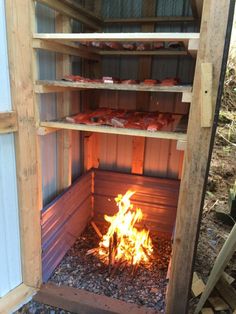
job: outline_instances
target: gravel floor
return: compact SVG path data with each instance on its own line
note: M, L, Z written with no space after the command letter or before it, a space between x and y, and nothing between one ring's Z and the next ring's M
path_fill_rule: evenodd
M131 275L131 268L127 267L122 271L118 270L113 274L109 275L107 265L103 264L98 258L93 255L86 255L87 251L98 246L99 240L92 227L88 227L81 237L77 240L75 244L69 251L61 263L56 269L51 277L50 281L60 285L62 284L100 294L119 299L124 301L157 309L158 310L164 312L164 306L165 292L167 283L166 276L170 253L171 245L170 241L162 238L157 238L157 236L151 235L154 246L154 257L148 269L141 265L134 276Z

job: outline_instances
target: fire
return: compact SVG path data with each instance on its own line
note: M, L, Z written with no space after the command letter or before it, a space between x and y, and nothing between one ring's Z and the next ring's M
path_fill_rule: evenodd
M134 207L130 200L130 199L135 192L128 190L125 195L119 194L115 199L119 211L113 216L104 216L105 220L110 224L108 231L102 238L99 244L98 252L100 257L109 259L109 265L113 265L117 263L123 263L125 262L130 265L137 265L143 262L145 263L149 261L153 251L153 245L148 231L144 229L140 231L134 227L136 223L141 221L143 217L142 209L138 208L134 209Z

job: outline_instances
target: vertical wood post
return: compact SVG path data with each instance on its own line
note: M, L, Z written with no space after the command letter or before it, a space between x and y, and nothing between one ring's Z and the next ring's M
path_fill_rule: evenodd
M32 47L32 36L35 14L34 9L35 1L16 0L6 0L6 8L9 64L10 70L11 92L13 107L17 114L18 124L18 131L15 136L16 158L17 170L18 196L20 220L21 249L23 282L27 285L33 287L39 287L41 283L41 240L40 211L42 207L42 189L40 159L38 137L36 132L37 118L38 120L36 100L34 92L35 56Z
M222 64L230 3L229 0L216 1L214 0L205 0L204 2L200 36L200 43L197 58L194 82L193 87L193 96L190 111L187 136L187 146L185 151L184 164L184 170L181 183L177 213L175 238L173 248L173 254L170 278L167 294L167 299L166 314L185 314L187 310L188 299L192 277L192 269L198 234L202 204L202 196L208 169L208 161L211 144L212 128L202 128L200 123L201 115L201 92L200 88L201 80L201 64L205 62L211 62L213 66L212 98L213 108L213 112L215 112L216 103Z
M72 130L63 130L57 133L57 137L58 143L57 149L58 165L58 174L57 187L59 192L63 191L63 190L71 185L72 177ZM71 92L65 92L57 94L57 116L60 118L64 117L70 114L71 102ZM60 79L65 75L70 75L72 70L71 65L70 56L61 54L58 54L56 58L56 70L57 78ZM56 31L62 33L64 32L67 33L71 32L71 27L69 18L60 14L56 15Z

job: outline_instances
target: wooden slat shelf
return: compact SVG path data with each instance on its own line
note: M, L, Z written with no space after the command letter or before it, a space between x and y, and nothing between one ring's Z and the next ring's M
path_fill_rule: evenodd
M115 83L111 84L107 83L84 83L78 82L56 81L45 81L40 80L36 81L35 92L37 93L60 92L67 90L99 89L123 91L158 92L185 93L189 93L193 90L191 85L182 85L168 86L156 85L152 86L139 84L129 84Z
M81 124L71 123L64 120L59 120L61 121L43 121L40 123L40 127L53 128L58 130L59 129L65 129L83 131L102 133L111 134L124 135L144 137L153 138L167 139L178 140L186 140L186 134L184 133L179 132L163 131L155 131L155 132L144 130L132 129L118 128L107 126L97 126Z
M186 50L177 50L161 49L159 50L140 51L136 50L132 51L126 50L101 50L99 51L99 55L104 56L108 55L109 56L133 56L185 56L189 55L188 51Z
M76 42L106 41L119 42L146 42L165 41L169 42L170 41L189 42L191 40L199 40L199 33L35 33L33 36L34 39L57 40L69 41Z

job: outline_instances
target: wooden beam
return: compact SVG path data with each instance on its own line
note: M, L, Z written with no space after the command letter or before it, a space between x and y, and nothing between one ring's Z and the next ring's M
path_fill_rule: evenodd
M38 127L37 130L37 134L41 136L47 135L53 133L57 132L58 130L53 128L52 130L52 128L42 127Z
M114 18L106 19L104 20L104 24L144 24L152 23L150 24L157 23L195 23L196 21L194 17L190 16L184 16L186 17L180 16L161 16L157 17L153 16L148 16L148 17L128 18Z
M86 42L98 41L123 41L121 42L137 41L146 42L163 41L167 42L172 41L188 42L191 39L199 39L199 33L73 33L69 34L57 33L35 33L32 37L36 39L55 40Z
M38 49L46 50L55 52L69 55L79 57L86 59L98 61L100 58L98 54L93 52L88 48L84 48L73 45L66 43L61 43L47 40L47 41L40 39L33 39L33 48Z
M191 286L192 272L199 227L200 215L202 207L202 199L207 176L209 168L210 151L212 150L211 139L214 135L215 130L211 128L201 128L200 121L201 106L200 99L201 63L206 62L211 62L214 68L212 102L214 106L213 111L215 111L216 103L219 105L221 97L218 93L219 83L223 81L223 73L220 81L221 70L228 18L231 22L232 16L229 17L230 7L230 1L226 0L219 1L209 0L204 2L202 21L200 35L200 40L194 79L192 100L188 124L187 143L184 160L184 170L181 182L176 222L176 226L173 250L173 257L170 277L167 294L166 314L185 314L187 311L188 298ZM227 45L229 42L229 36L227 36ZM226 62L226 57L223 61Z
M17 115L18 131L15 135L16 161L17 171L18 195L20 222L21 250L23 283L28 286L37 287L41 284L41 240L40 211L42 208L42 191L41 170L39 144L37 134L37 125L38 119L36 111L37 106L34 91L34 69L35 61L32 46L32 15L34 18L34 3L30 0L18 0L17 2L13 0L5 1L6 7L6 14L8 42L8 49L10 73L11 92L13 108Z
M16 112L10 111L12 112L0 112L0 134L7 133L9 133L14 132L18 130L17 119Z
M71 185L72 179L72 132L69 130L62 130L57 137L57 169L58 173L57 184L57 189L59 193ZM60 118L70 115L71 101L71 95L69 91L56 95L57 103L57 117ZM56 75L59 80L65 75L70 74L72 70L71 65L70 57L67 55L56 55ZM71 29L69 17L58 14L56 17L56 31L70 33Z
M88 12L80 6L75 4L71 1L67 0L68 1L62 0L37 0L37 2L39 2L55 10L63 15L76 20L95 30L99 29L101 26L100 22L96 19L95 21L94 17L92 14Z
M92 313L101 314L116 314L120 313L139 314L158 314L157 310L150 309L133 304L122 301L102 295L92 293L87 291L66 286L58 286L54 284L44 284L34 298L35 301L38 302L61 308L67 311L80 314L83 313L94 314Z
M22 284L17 287L4 296L5 297L0 298L0 313L3 314L7 314L11 313L15 310L24 302L25 302L36 293L36 289L33 288L25 285L26 284Z

